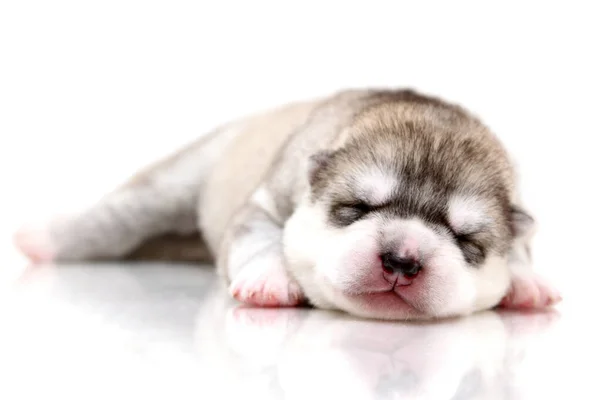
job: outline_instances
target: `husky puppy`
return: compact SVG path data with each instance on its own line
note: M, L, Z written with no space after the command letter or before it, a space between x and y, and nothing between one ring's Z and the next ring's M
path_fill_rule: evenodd
M559 293L532 271L529 244L535 221L521 205L513 166L503 145L484 124L462 107L410 90L345 90L321 99L295 103L224 125L173 155L145 169L85 210L38 226L24 226L15 233L16 244L32 261L61 263L90 260L131 259L215 262L232 296L242 302L259 306L293 306L307 303L320 308L341 310L361 317L385 319L425 319L464 315L501 305L514 308L538 308L553 305L561 299Z

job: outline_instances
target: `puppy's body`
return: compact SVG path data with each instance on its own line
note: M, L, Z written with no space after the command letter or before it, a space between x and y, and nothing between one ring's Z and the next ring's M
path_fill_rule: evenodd
M39 230L24 229L17 234L18 245L33 259L61 261L106 258L157 258L179 260L215 260L219 271L229 285L231 294L243 302L266 306L296 305L306 300L318 307L340 309L360 316L391 319L426 318L466 314L498 305L536 307L548 305L558 300L558 294L529 270L528 247L531 219L521 208L512 167L500 142L478 120L459 107L409 91L354 90L341 92L328 98L294 104L227 124L135 177L87 211Z

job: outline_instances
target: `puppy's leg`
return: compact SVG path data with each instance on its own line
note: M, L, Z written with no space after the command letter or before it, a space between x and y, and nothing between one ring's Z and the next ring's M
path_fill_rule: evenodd
M221 251L217 258L218 268L230 283L229 290L232 296L243 303L261 306L294 306L303 302L304 296L298 283L290 276L285 267L282 249L282 227L270 216L268 212L258 205L250 203L241 210L233 221L226 234Z
M516 241L513 245L509 258L509 266L512 274L510 287L508 292L501 302L501 307L512 309L539 309L551 306L561 301L561 296L558 290L540 275L533 271L528 241L522 239Z
M148 239L168 233L190 234L197 230L196 207L201 186L224 145L233 138L233 133L215 131L169 157L139 173L123 185L102 198L97 203L81 212L61 218L56 218L40 226L26 226L17 231L14 237L17 247L33 262L56 262L123 258L140 246Z
M34 262L56 262L86 260L121 258L152 236L175 230L187 219L194 221L194 201L197 191L187 187L171 187L167 185L144 185L120 189L104 197L93 206L79 213L53 219L46 224L37 227L25 226L15 234L15 242L22 252Z

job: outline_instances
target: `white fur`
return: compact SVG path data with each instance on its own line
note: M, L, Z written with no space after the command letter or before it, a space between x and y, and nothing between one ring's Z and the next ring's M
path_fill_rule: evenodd
M231 283L229 290L234 297L246 303L262 305L275 305L279 306L288 305L295 305L301 297L301 291L297 284L290 279L284 267L283 260L279 252L270 249L253 258L241 268L238 271Z
M505 260L490 257L482 267L477 269L467 265L459 248L452 242L429 228L417 219L386 222L376 219L367 219L342 229L330 227L327 223L325 210L319 206L311 206L305 203L299 206L286 225L284 233L284 249L290 269L309 297L319 306L325 308L338 308L358 316L393 319L438 317L468 314L491 306L498 302L509 285L510 274ZM379 291L386 286L381 279L381 266L375 261L382 243L386 238L397 241L401 253L403 240L417 244L419 255L424 261L423 270L410 286L395 289L411 307L399 301L395 303L392 295L389 307L375 308L377 303L370 304L366 292ZM355 300L362 292L365 296L362 301Z
M265 224L261 224L260 229L254 229L251 233L241 236L234 241L231 245L228 256L228 270L229 278L232 280L237 273L254 259L259 259L266 256L269 257L267 253L276 252L280 252L281 230L273 228Z
M295 305L302 296L300 288L289 276L285 268L281 246L281 229L261 224L260 229L254 229L236 239L231 246L229 256L228 272L231 283L229 289L231 294L239 300L248 303L262 305Z
M486 214L486 206L484 201L476 197L463 195L454 195L449 202L449 221L454 230L462 233L465 232L475 231L492 222Z
M277 220L277 211L275 203L273 196L265 186L260 186L254 193L249 201L263 210L273 218Z
M326 247L322 248L316 266L316 273L340 290L351 293L358 293L374 288L364 285L373 274L373 270L376 270L377 282L371 282L371 286L380 283L383 288L389 286L381 277L380 267L377 263L377 256L380 252L377 235L377 222L372 220L365 220L352 226L343 234L333 231L322 240ZM357 269L355 265L365 266Z
M403 220L398 219L387 223L382 227L384 238L386 242L394 245L394 249L400 257L405 257L422 258L430 255L436 248L439 244L439 237L421 221L417 219Z
M511 276L510 270L507 265L507 261L504 257L500 257L495 255L491 255L486 259L485 263L476 269L471 269L470 271L474 285L477 291L474 304L473 306L474 310L480 310L487 309L494 306L505 294L510 284Z
M366 200L372 204L383 204L391 198L398 185L397 178L392 174L377 168L372 168L366 171L362 171L356 178L357 184L356 191L364 195Z

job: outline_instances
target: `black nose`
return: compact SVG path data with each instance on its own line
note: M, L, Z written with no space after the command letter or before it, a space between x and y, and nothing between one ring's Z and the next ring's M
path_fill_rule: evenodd
M388 252L381 255L384 270L389 273L400 273L405 276L410 277L414 276L418 273L421 268L421 266L418 261L411 258L405 258L399 257L393 254Z

